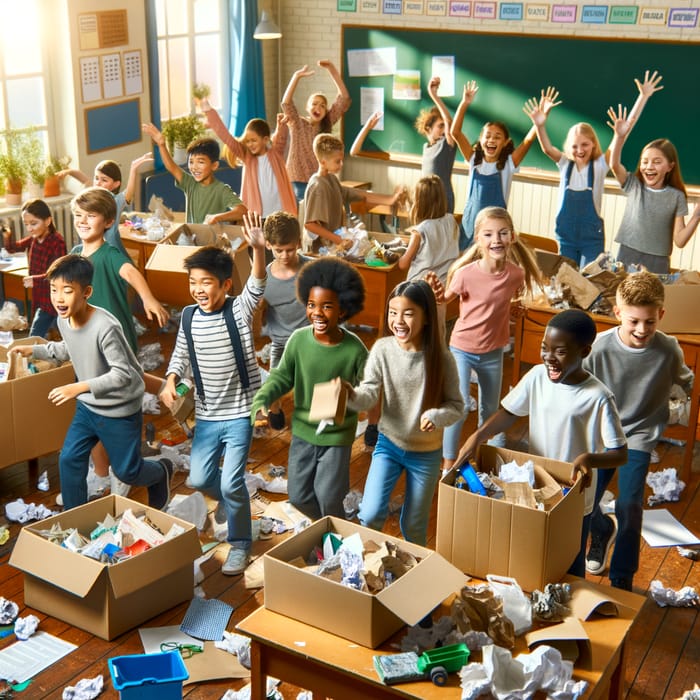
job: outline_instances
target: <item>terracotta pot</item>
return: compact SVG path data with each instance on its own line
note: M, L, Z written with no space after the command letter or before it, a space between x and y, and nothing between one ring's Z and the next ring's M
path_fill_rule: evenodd
M60 195L60 181L57 175L46 177L44 184L43 197L54 197Z
M27 186L28 195L30 199L36 199L42 197L44 191L43 184L33 182L29 182Z
M21 180L8 180L7 183L5 199L8 205L15 206L20 205L22 200L22 192L23 184Z

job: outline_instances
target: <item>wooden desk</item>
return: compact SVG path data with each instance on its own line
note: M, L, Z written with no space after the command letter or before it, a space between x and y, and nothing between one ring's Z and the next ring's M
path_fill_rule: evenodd
M147 240L146 235L135 231L131 226L120 225L119 229L122 242L133 263L138 270L143 274L146 263L158 241Z
M688 426L676 425L668 426L664 434L674 439L686 441L683 463L680 477L687 483L690 479L694 448L697 435L698 417L700 406L700 382L697 378L700 371L700 334L675 334L683 351L686 363L696 376L692 391ZM549 320L559 311L548 306L528 305L524 315L516 320L515 347L511 384L516 385L521 375L521 363L541 364L540 347L545 328ZM619 324L614 318L596 314L591 314L599 333Z
M24 302L24 314L27 318L28 323L31 324L32 306L32 289L25 287L22 280L29 274L26 256L19 256L15 262L4 264L0 271L2 278L2 291L4 300L15 299Z
M386 307L388 296L397 284L406 279L407 271L400 269L396 263L383 267L374 267L359 263L353 263L363 279L365 286L365 298L364 307L362 311L348 320L349 324L370 326L378 329L378 337L383 337L386 323Z
M462 697L458 675L450 674L447 686L439 688L428 681L415 682L386 686L380 682L373 666L373 656L379 653L395 653L390 640L376 650L368 649L331 634L260 607L237 625L237 630L251 637L251 665L252 700L264 700L267 675L271 675L313 692L315 698L331 697L336 700L403 698L421 698L425 700L457 700ZM625 591L600 586L590 583L593 587L602 589L607 597L617 602L620 614L615 618L599 618L582 623L591 640L591 669L574 669L574 678L588 681L589 688L583 697L587 700L620 698L626 635L647 598ZM518 637L513 655L527 651L524 639Z

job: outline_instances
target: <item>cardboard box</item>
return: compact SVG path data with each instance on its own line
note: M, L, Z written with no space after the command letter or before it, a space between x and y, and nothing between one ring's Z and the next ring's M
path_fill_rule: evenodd
M700 284L675 284L665 286L665 300L664 305L665 313L659 324L659 329L667 333L684 333L695 334L700 333L700 314L698 310L700 306Z
M251 268L251 261L241 226L227 225L182 224L175 227L171 233L155 246L145 266L144 274L152 293L161 302L183 307L194 302L189 292L188 277L184 267L184 260L200 246L220 244L223 235L232 242L239 238L243 241L233 256L234 262L232 294L236 295L241 292L250 274ZM176 245L177 240L183 232L194 237L195 245L190 246Z
M10 559L10 564L24 572L24 601L27 606L46 613L106 640L110 640L162 612L192 598L194 585L193 562L202 553L196 529L192 524L125 498L111 495L22 528ZM108 513L116 517L129 508L136 513L145 511L148 517L165 533L174 522L186 530L183 534L133 558L114 565L103 564L52 543L36 532L60 523L62 528L76 528L84 534L89 533Z
M454 487L456 469L452 469L442 479L438 488L438 505L436 543L436 551L466 573L483 578L488 574L514 577L525 591L542 590L546 583L559 581L566 573L579 551L584 507L584 495L579 488L573 488L549 511L541 511L474 494ZM570 464L483 444L479 450L477 463L473 466L479 471L496 471L499 457L508 462L514 460L521 464L530 459L562 483L568 483L571 472Z
M325 517L270 550L264 555L265 607L370 648L376 647L405 624L414 625L451 594L459 590L465 581L464 575L440 556L431 550L334 517ZM336 533L344 537L359 533L363 541L393 541L420 559L419 563L392 584L376 595L359 591L318 576L289 562L299 557L306 558L315 546L320 546L325 532Z
M60 367L21 377L0 382L0 423L6 428L0 441L0 468L60 450L75 410L75 402L71 401L61 406L56 406L47 398L51 388L75 382L74 368L70 363ZM0 362L6 362L8 350L18 345L46 343L43 338L27 338L13 342L8 348L0 347Z

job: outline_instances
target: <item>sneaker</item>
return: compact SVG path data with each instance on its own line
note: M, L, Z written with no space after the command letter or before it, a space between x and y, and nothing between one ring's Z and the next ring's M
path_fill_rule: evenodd
M214 519L217 524L223 524L227 522L227 514L224 500L220 500L218 504L214 514Z
M88 472L87 478L88 500L91 500L102 497L110 486L110 475L101 477L96 474L95 470L91 468Z
M364 442L365 446L371 448L375 447L378 439L378 425L369 423L365 429L364 438Z
M63 507L63 499L62 494L63 493L59 492L56 497L55 500L56 505Z
M608 556L614 543L617 532L617 521L608 515L604 515L605 520L607 521L608 533L602 536L597 533L591 532L591 542L586 559L586 571L594 575L600 575L605 571L607 563Z
M112 495L116 495L124 497L127 497L130 491L131 485L125 483L118 479L110 466L109 476L110 482L110 491Z
M281 430L286 426L285 414L281 409L277 412L268 411L268 423L271 428L275 430Z
M163 481L148 487L149 499L149 506L155 509L161 510L165 509L169 502L170 498L170 482L173 472L173 464L171 460L163 458L157 461L163 469L164 473L164 477Z
M249 550L237 547L231 546L225 562L222 566L221 570L224 575L237 575L244 572L249 562Z
M630 578L621 577L611 579L611 586L616 588L628 591L632 591L633 584L633 580Z

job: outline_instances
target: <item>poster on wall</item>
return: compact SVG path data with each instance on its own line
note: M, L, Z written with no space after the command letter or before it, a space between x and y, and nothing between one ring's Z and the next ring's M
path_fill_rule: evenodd
M141 141L142 137L139 98L129 100L102 106L93 107L84 110L87 149L88 154L116 148Z
M141 50L134 50L132 51L127 51L123 53L124 74L125 95L139 94L143 92L143 80Z
M119 53L115 53L101 56L102 75L102 79L104 99L112 99L123 96L124 93L122 81L121 58Z
M102 99L102 94L99 63L99 59L96 55L89 57L80 58L80 76L82 100L85 103L96 101Z

